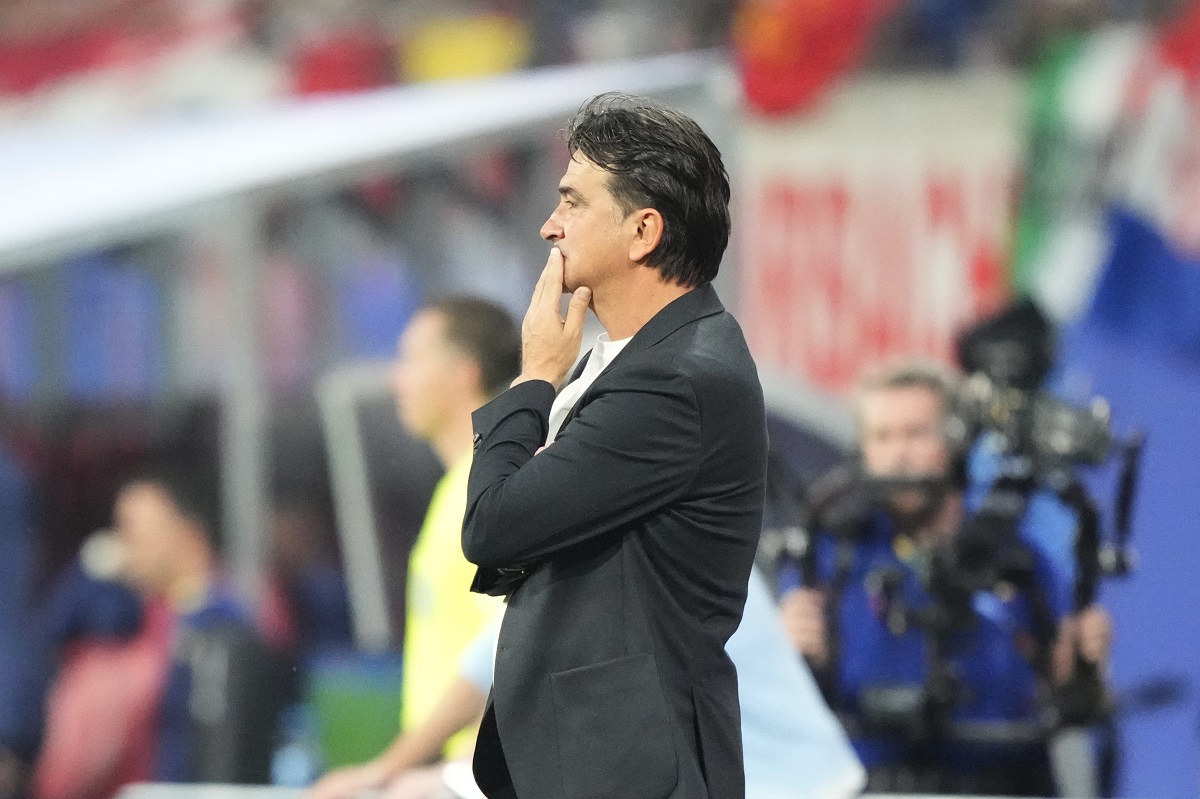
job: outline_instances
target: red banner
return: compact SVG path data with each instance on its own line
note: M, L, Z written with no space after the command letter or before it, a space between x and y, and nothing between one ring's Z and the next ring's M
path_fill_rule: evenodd
M992 80L972 87L970 78L850 91L827 115L782 127L747 123L747 176L739 208L740 313L755 356L763 366L836 392L850 386L864 367L884 359L915 354L950 359L954 337L965 323L995 308L1009 293L1006 273L1021 136L1019 93L1013 83ZM991 95L990 112L980 115L980 90ZM885 109L876 104L881 91L893 99Z

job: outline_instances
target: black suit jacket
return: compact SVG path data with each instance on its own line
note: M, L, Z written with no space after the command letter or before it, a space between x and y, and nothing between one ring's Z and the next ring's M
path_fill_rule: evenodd
M476 449L470 478L462 544L467 558L480 567L473 589L509 595L499 642L493 687L473 763L478 784L492 799L687 798L736 799L744 794L736 672L723 647L740 620L761 524L767 439L761 388L741 330L708 285L678 298L647 323L581 397L553 444L535 457L544 442L555 389L543 380L520 383L475 413Z

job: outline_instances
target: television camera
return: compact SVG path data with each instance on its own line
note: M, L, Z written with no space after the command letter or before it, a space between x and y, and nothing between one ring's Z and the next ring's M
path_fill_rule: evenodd
M959 361L968 376L949 416L948 437L963 460L982 447L997 469L980 505L956 535L929 551L922 584L930 601L911 608L903 599L901 570L885 568L868 576L869 588L894 635L916 628L925 635L930 664L924 685L874 686L862 692L855 718L844 719L850 727L897 736L918 747L945 740L1022 743L1045 739L1064 726L1085 726L1106 719L1113 707L1098 669L1077 654L1073 678L1065 685L1055 686L1049 678L1051 653L1057 632L1056 617L1036 577L1035 555L1017 531L1031 497L1042 490L1050 492L1075 513L1073 611L1092 605L1101 578L1128 574L1134 561L1128 538L1144 437L1139 432L1122 439L1114 434L1107 402L1098 396L1081 409L1055 396L1042 387L1052 365L1055 345L1053 328L1033 304L1023 301L967 331L958 340ZM791 491L792 521L776 530L781 585L821 585L830 596L825 605L830 636L830 665L819 678L836 711L837 642L840 584L864 528L865 513L895 492L921 490L935 497L949 488L945 479L879 478L853 464L839 468L803 491ZM951 657L952 640L978 622L972 599L978 591L1023 595L1028 602L1033 640L1031 661L1045 688L1040 717L1033 723L955 724L952 713L968 695ZM1103 540L1099 507L1077 476L1077 467L1106 463L1116 450L1122 463L1112 536ZM823 586L818 575L816 536L830 536L835 554L834 576ZM787 507L789 489L774 481L774 494Z

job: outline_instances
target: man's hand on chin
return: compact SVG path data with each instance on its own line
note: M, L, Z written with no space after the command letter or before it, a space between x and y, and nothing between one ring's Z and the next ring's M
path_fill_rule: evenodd
M591 289L584 287L576 289L573 294L564 320L560 309L563 290L563 257L558 247L553 247L534 291L522 325L522 373L513 381L512 386L531 380L545 380L557 389L561 385L579 354L586 312L591 300Z

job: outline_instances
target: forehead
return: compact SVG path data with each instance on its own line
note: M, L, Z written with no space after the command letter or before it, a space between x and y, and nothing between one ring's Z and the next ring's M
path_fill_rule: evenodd
M559 185L560 190L567 188L579 190L602 190L607 191L609 173L597 166L586 157L582 152L577 150L572 156L562 180Z
M860 409L863 425L868 426L928 419L936 419L942 412L940 395L931 387L920 385L895 387L881 387L865 392L860 399Z
M444 338L446 320L442 314L435 310L426 309L417 312L403 332L400 343L402 349L418 346L431 346L442 342Z
M138 481L128 485L119 492L117 499L117 507L118 513L126 513L152 509L161 512L173 510L173 504L168 493L159 486L152 483Z

